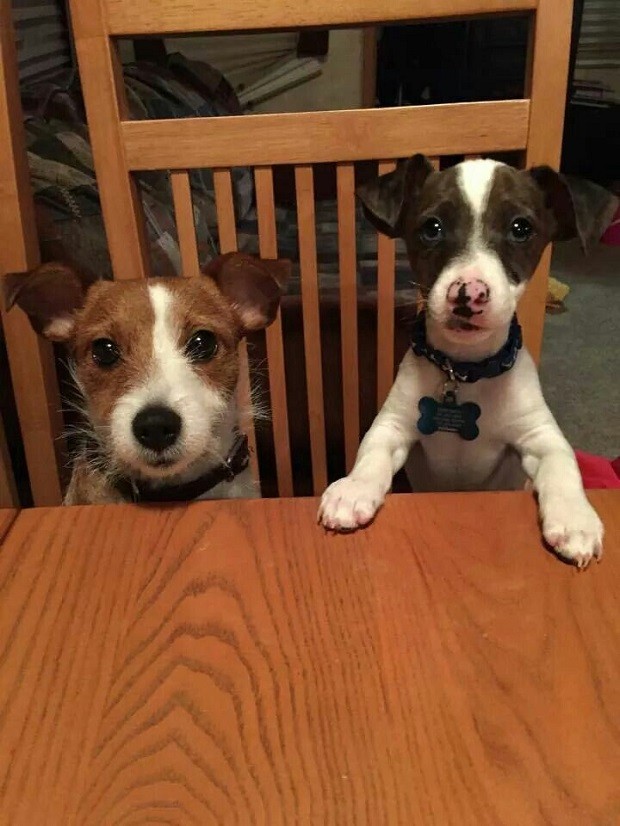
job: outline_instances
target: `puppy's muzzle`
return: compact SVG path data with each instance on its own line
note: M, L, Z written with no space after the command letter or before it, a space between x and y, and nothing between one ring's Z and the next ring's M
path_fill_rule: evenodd
M174 445L178 439L182 426L181 417L172 409L163 405L150 405L138 412L134 418L132 424L133 435L140 445L155 452L160 453Z

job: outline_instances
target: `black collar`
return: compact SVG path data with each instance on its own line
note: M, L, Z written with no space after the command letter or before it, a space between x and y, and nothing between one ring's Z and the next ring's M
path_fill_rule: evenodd
M515 314L512 319L507 340L501 349L493 355L479 362L453 362L444 352L434 349L427 341L425 312L421 311L414 319L411 329L411 346L414 353L418 356L423 356L433 363L451 378L460 382L473 383L483 378L494 378L510 370L515 364L518 353L522 346L522 331Z
M157 502L161 503L176 502L187 502L198 498L222 482L227 481L231 482L236 476L248 467L250 454L247 435L238 435L233 444L225 461L198 478L188 482L174 485L154 486L146 482L124 477L118 478L112 483L124 499L131 502Z

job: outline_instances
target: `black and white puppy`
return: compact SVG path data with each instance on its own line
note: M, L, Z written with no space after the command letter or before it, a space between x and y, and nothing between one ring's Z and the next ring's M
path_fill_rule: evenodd
M492 160L469 160L445 171L435 172L425 156L416 155L392 172L368 183L358 192L368 217L382 233L404 238L413 272L425 300L425 312L416 318L411 348L404 358L388 398L362 442L351 474L327 487L320 504L319 519L328 530L353 530L372 521L390 488L393 475L405 465L414 491L522 489L529 478L537 492L544 539L558 554L582 568L602 554L603 525L585 496L575 456L543 399L535 364L522 344L514 311L548 241L568 238L584 231L566 181L549 167L521 171Z

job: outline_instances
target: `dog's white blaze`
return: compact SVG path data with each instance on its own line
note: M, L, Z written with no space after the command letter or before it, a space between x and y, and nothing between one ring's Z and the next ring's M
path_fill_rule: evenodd
M152 373L147 390L154 402L166 404L173 408L183 419L183 438L191 445L197 436L203 438L211 420L221 414L224 406L222 395L203 381L192 368L184 352L184 343L179 340L180 331L175 327L173 309L174 296L164 285L159 284L148 287L150 299L154 314L153 335L153 354Z
M458 178L461 189L475 216L475 220L479 221L486 205L495 171L500 164L496 161L488 159L478 159L464 162L458 168Z
M148 286L149 296L154 315L153 332L152 392L161 394L160 402L169 403L173 401L172 397L185 390L186 383L193 387L196 377L179 346L178 334L174 327L172 310L173 296L164 285Z
M128 463L139 466L145 474L161 477L162 472L145 465L143 451L132 435L132 423L135 416L142 408L151 404L165 405L176 411L182 419L181 435L174 448L179 470L211 452L219 453L216 434L230 405L224 395L204 381L195 371L185 354L179 331L175 325L173 308L175 295L163 285L159 284L147 287L153 312L152 347L151 360L144 365L144 374L138 383L118 400L111 417L112 439L120 456Z

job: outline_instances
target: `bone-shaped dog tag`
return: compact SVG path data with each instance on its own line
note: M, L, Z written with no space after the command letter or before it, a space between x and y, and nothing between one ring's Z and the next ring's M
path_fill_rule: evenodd
M472 402L458 403L455 389L445 390L441 402L429 396L420 399L418 406L421 415L417 423L418 430L425 435L431 435L437 431L457 433L461 438L468 441L476 439L479 434L479 429L477 423L481 410L477 404Z

